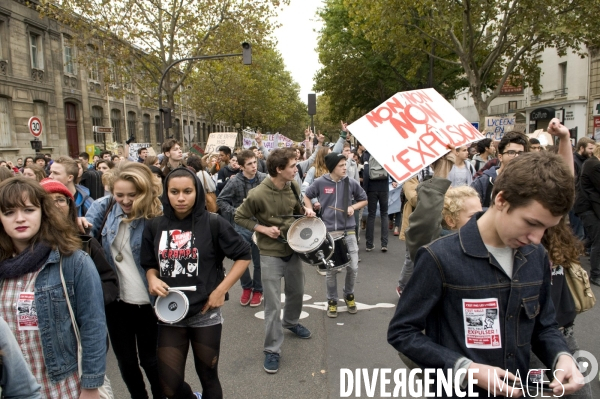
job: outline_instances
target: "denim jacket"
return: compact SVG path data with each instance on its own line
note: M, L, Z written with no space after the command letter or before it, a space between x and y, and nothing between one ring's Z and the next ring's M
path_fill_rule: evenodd
M121 218L123 214L121 206L115 203L109 213L101 233L102 239L102 245L108 261L110 265L116 273L116 268L110 248L117 235ZM145 271L141 268L140 255L142 236L146 222L145 218L133 220L130 224L130 245L137 269L142 279L147 290L148 290L148 284ZM96 237L112 198L110 195L96 200L86 214L86 220L92 224L91 236ZM154 303L154 298L148 293L151 303Z
M103 386L106 360L106 327L102 289L100 279L92 260L85 252L78 250L72 255L63 257L63 273L75 317L80 330L82 345L82 366L81 387L87 389ZM48 376L52 382L60 381L78 370L77 340L73 331L70 314L66 302L60 275L60 253L53 249L35 281L35 300L38 316L39 329L43 348L43 353Z
M477 220L483 213L473 218L455 234L445 236L419 249L416 258L414 272L400 299L388 331L388 342L399 351L423 367L453 369L460 358L465 357L475 362L494 366L527 375L531 349L548 367L553 367L560 352L569 352L555 320L555 311L550 295L551 270L547 254L542 245L528 245L515 250L512 280L507 276L501 266L485 247L478 229ZM498 303L500 330L500 347L492 349L469 348L466 343L465 328L467 322L463 306L463 299L481 299L496 298Z

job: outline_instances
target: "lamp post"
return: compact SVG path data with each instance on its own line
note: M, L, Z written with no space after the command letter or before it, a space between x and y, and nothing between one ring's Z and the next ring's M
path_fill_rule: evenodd
M251 45L245 41L242 45L242 53L213 55L207 56L198 56L185 58L175 61L169 65L163 73L160 80L158 90L158 102L160 118L160 122L159 137L156 138L162 143L164 141L163 122L163 113L166 112L170 113L172 111L167 108L163 108L162 99L162 87L164 79L171 68L180 63L186 61L220 59L225 58L242 56L244 65L251 65L252 61Z

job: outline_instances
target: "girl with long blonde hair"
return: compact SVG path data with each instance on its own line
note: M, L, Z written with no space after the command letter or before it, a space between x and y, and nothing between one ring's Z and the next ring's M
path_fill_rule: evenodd
M135 162L123 162L103 175L103 182L111 194L97 200L86 214L87 221L92 224L92 235L100 239L108 262L116 272L119 280L119 299L106 307L106 312L108 331L123 379L132 397L147 397L144 381L139 365L143 368L150 384L153 397L158 398L162 397L158 374L156 351L157 339L157 320L152 307L153 299L148 293L148 283L140 262L142 234L146 225L153 218L163 214L159 197L162 193L162 186L146 165Z

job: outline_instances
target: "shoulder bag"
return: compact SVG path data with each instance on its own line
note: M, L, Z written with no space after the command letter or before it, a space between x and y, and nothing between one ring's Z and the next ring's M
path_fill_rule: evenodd
M588 274L579 263L571 263L570 267L564 268L565 277L570 290L574 299L576 311L578 314L586 311L594 307L596 299L590 285Z
M78 327L76 321L72 307L70 301L66 284L64 278L62 264L62 255L60 261L60 273L61 281L63 288L65 296L71 319L72 326L76 337L77 343L78 370L78 374L81 379L82 373L82 350L80 332ZM114 399L114 395L111 387L110 382L106 374L104 376L104 384L100 387L98 389L100 399Z

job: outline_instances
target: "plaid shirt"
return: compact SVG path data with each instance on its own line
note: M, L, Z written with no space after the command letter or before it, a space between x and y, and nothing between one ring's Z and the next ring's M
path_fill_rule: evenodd
M75 399L79 398L80 392L79 378L76 372L65 379L55 384L51 382L47 375L44 361L41 338L39 330L35 330L19 331L17 324L17 301L20 292L34 292L35 288L35 281L40 271L24 275L19 278L5 280L0 285L0 316L5 319L16 339L20 347L26 362L29 366L32 373L38 383L42 386L41 393L42 398L51 399Z
M220 193L217 199L217 203L221 212L233 215L238 207L242 204L244 200L247 196L249 191L259 185L268 175L257 171L257 173L253 183L249 183L248 179L241 173L237 174L234 178L229 179L227 183Z

